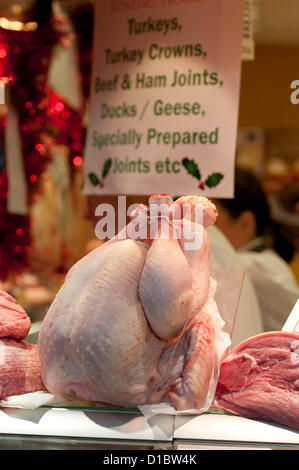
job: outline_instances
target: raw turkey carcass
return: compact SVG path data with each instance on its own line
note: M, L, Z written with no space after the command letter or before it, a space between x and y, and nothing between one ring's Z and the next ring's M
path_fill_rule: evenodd
M299 430L299 333L277 331L265 333L249 338L236 347L222 360L220 372L215 398L215 404L222 409L246 418L250 418L271 421Z
M168 396L177 409L200 408L206 397L215 360L214 341L215 330L213 322L205 307L210 291L209 252L209 240L204 227L215 222L217 215L215 207L208 199L200 197L182 197L174 203L170 196L163 194L149 197L149 206L140 206L134 211L131 221L119 235L94 250L75 264L67 274L65 282L51 306L43 322L39 336L39 351L41 360L43 382L50 392L69 398L75 397L85 400L124 406L148 404L161 401ZM150 228L150 235L143 240L130 237L136 227L136 217L145 217ZM202 238L201 247L186 249L191 230ZM162 209L157 217L148 218L154 203ZM195 206L202 208L202 224L195 217ZM190 228L188 237L184 235L183 225ZM189 207L188 218L184 211L184 206ZM169 231L168 240L164 235L164 229Z
M41 369L37 345L32 345L24 341L31 327L31 321L24 310L12 296L0 290L0 400L12 395L18 395L44 389L41 378Z

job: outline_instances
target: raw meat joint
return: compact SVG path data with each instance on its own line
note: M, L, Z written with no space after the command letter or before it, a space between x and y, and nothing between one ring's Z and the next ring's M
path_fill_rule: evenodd
M168 194L151 196L149 204L162 203L172 207L168 217L162 214L155 225L158 232L144 240L131 239L128 235L136 217L141 214L148 216L149 208L141 205L132 215L131 220L125 230L125 238L115 237L90 253L73 266L67 275L65 282L50 308L43 322L39 336L39 350L44 384L50 392L68 398L76 397L80 399L123 406L132 406L161 402L168 397L176 409L200 409L206 398L215 363L215 326L207 308L208 300L216 289L210 276L209 255L209 242L205 226L214 223L217 216L216 208L208 199L196 196L177 199L175 203ZM184 223L189 224L195 234L202 234L202 244L199 249L187 250L183 229L181 238L175 236ZM195 221L194 210L196 204L200 204L203 211L203 226ZM189 220L183 218L183 204L187 204L191 207ZM159 236L162 228L167 225L170 235L169 240Z
M20 340L25 339L28 334L31 327L31 323L30 319L27 314L14 298L4 291L0 291L0 338L12 338L16 340Z
M244 417L276 422L299 431L299 333L277 331L262 334L252 337L238 345L222 360L219 379L215 397L215 404L225 410Z
M41 369L37 345L31 345L22 340L26 338L31 326L30 318L14 298L5 292L0 291L0 400L12 395L18 395L45 389L41 380Z

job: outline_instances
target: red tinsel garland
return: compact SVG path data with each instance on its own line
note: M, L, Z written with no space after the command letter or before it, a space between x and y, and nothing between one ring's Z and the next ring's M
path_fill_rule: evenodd
M39 178L45 169L50 157L38 151L37 146L40 141L41 130L45 123L45 114L42 104L46 97L46 82L53 45L57 42L58 36L51 24L40 28L35 31L15 31L0 29L0 75L9 78L10 98L17 110L19 119L25 172L28 182L28 204L32 203L35 194L39 189ZM6 280L10 273L18 273L28 266L28 257L27 248L30 243L30 222L29 217L11 214L7 212L7 199L8 193L7 174L5 164L5 154L3 149L2 156L2 169L0 177L0 228L1 232L0 245L0 280ZM1 120L1 146L4 150L5 140L5 126L6 122L5 117Z
M28 205L32 204L36 195L42 191L42 175L51 159L51 155L49 142L66 145L70 151L70 159L72 171L81 166L85 137L85 128L80 114L72 109L52 90L47 87L48 74L53 48L61 38L61 33L58 33L51 23L43 24L35 31L15 31L0 29L0 76L8 78L11 98L17 110L19 118L24 166L28 184ZM5 162L5 117L1 117L0 122L0 280L8 279L10 275L21 272L28 267L28 248L31 242L30 225L30 217L11 214L7 212L8 183ZM82 90L85 101L88 99L91 64L91 38L92 22L85 20L92 18L92 11L88 8L84 17L84 11L78 12L76 17L82 20L83 27L79 33L79 64L81 72ZM89 28L88 34L84 34L84 26Z

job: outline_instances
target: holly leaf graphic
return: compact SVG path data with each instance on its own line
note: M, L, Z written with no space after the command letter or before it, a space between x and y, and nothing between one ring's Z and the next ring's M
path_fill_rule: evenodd
M190 159L187 158L187 157L182 160L183 167L184 166L188 173L189 174L199 180L201 179L201 174L195 161Z
M99 183L100 182L98 176L94 173L89 173L88 175L89 179L94 186L97 186Z
M107 159L104 164L102 172L102 179L105 179L109 172L111 168L112 164L112 159Z
M213 188L217 186L224 177L224 175L220 173L216 172L215 172L208 177L205 182L206 186L210 187L208 188Z

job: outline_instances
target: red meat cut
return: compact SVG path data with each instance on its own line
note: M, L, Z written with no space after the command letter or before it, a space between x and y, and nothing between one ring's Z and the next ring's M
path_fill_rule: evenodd
M21 341L16 341L12 339L0 339L0 399L2 400L8 396L19 395L44 389L41 378L41 369L37 346Z
M236 347L222 360L219 378L214 401L216 405L224 410L243 417L275 422L299 431L299 333L277 331L264 333L250 338L244 341Z
M4 291L0 291L0 399L2 400L9 396L22 394L41 390L45 390L41 378L41 369L37 345L32 345L23 341L26 337L31 327L31 323L30 319L25 311L14 298Z
M31 327L31 323L30 319L25 311L13 297L4 291L0 291L0 337L12 338L17 340L21 340L25 338L28 334Z

